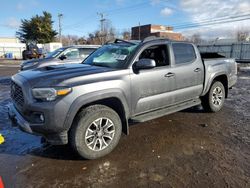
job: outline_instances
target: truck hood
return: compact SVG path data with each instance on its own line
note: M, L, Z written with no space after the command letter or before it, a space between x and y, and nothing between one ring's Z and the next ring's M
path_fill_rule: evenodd
M53 58L43 58L41 59L35 59L24 61L20 64L23 66L27 66L26 65L35 63L36 62L40 63L44 62L53 61Z
M47 86L53 86L57 85L63 81L67 80L72 78L85 76L93 74L97 74L116 70L114 69L105 67L86 65L88 64L62 64L64 65L50 66L44 67L25 71L19 72L18 75L23 77L28 81L31 86L40 86L38 87Z

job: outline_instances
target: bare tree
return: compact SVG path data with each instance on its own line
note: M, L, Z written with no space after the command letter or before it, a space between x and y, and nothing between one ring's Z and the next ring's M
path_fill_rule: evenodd
M124 40L130 40L131 38L131 32L128 30L126 30L122 32L122 36Z
M236 33L236 37L238 42L243 42L248 40L246 39L248 39L250 35L250 31L249 31L245 29L243 30L238 30Z
M100 29L102 30L98 30L93 33L90 33L87 39L87 43L90 44L96 44L100 45L106 43L108 41L114 40L116 37L116 31L114 27L112 25L110 20L106 20L103 26L104 27Z
M78 42L79 37L75 35L65 35L67 36L63 35L62 38L62 42L63 46L66 46L73 45L77 44L77 40Z
M79 45L82 45L87 44L87 39L84 37L80 37L77 41L78 46Z
M199 33L195 34L193 34L190 39L190 41L196 44L198 44L202 42L203 41Z
M98 45L102 44L102 39L103 41L102 36L102 35L100 31L95 31L94 33L90 33L87 39L87 43L89 44L93 44Z

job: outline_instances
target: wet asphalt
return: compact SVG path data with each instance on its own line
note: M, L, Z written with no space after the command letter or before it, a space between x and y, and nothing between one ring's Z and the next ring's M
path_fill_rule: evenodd
M160 118L131 126L129 136L123 135L116 149L110 154L100 159L94 160L82 160L67 146L49 146L41 144L41 138L23 133L16 128L11 127L7 114L7 106L10 101L9 93L10 75L17 73L17 67L0 67L0 132L5 138L5 143L0 146L0 174L6 187L57 187L155 187L250 187L250 68L246 67L240 70L237 85L229 91L229 97L226 101L223 109L217 113L204 113L201 108L192 108Z

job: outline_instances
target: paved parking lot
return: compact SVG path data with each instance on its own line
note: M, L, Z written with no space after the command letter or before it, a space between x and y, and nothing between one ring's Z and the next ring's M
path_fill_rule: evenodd
M160 118L131 126L129 136L123 136L117 148L109 155L101 159L89 161L80 159L68 146L45 146L40 143L40 138L23 133L16 128L12 128L8 119L6 106L10 101L9 92L10 76L17 72L18 68L9 66L0 66L0 132L4 135L6 142L0 146L0 172L6 187L119 187L221 187L250 187L250 68L246 67L241 69L236 87L232 89L223 109L216 114L205 113L199 108L190 109Z

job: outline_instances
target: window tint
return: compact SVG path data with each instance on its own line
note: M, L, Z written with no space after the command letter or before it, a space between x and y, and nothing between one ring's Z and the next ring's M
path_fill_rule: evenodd
M194 51L193 45L189 44L181 43L174 43L172 44L175 58L175 63L178 64L186 63L194 61L196 58L195 49Z
M65 54L65 55L67 58L68 59L73 59L81 57L79 55L79 50L77 49L72 49L68 50Z
M156 46L152 46L146 49L140 54L139 59L151 59L155 60L156 64L157 67L162 66L170 65L169 64L169 58L168 54L167 47L166 45L154 45Z

